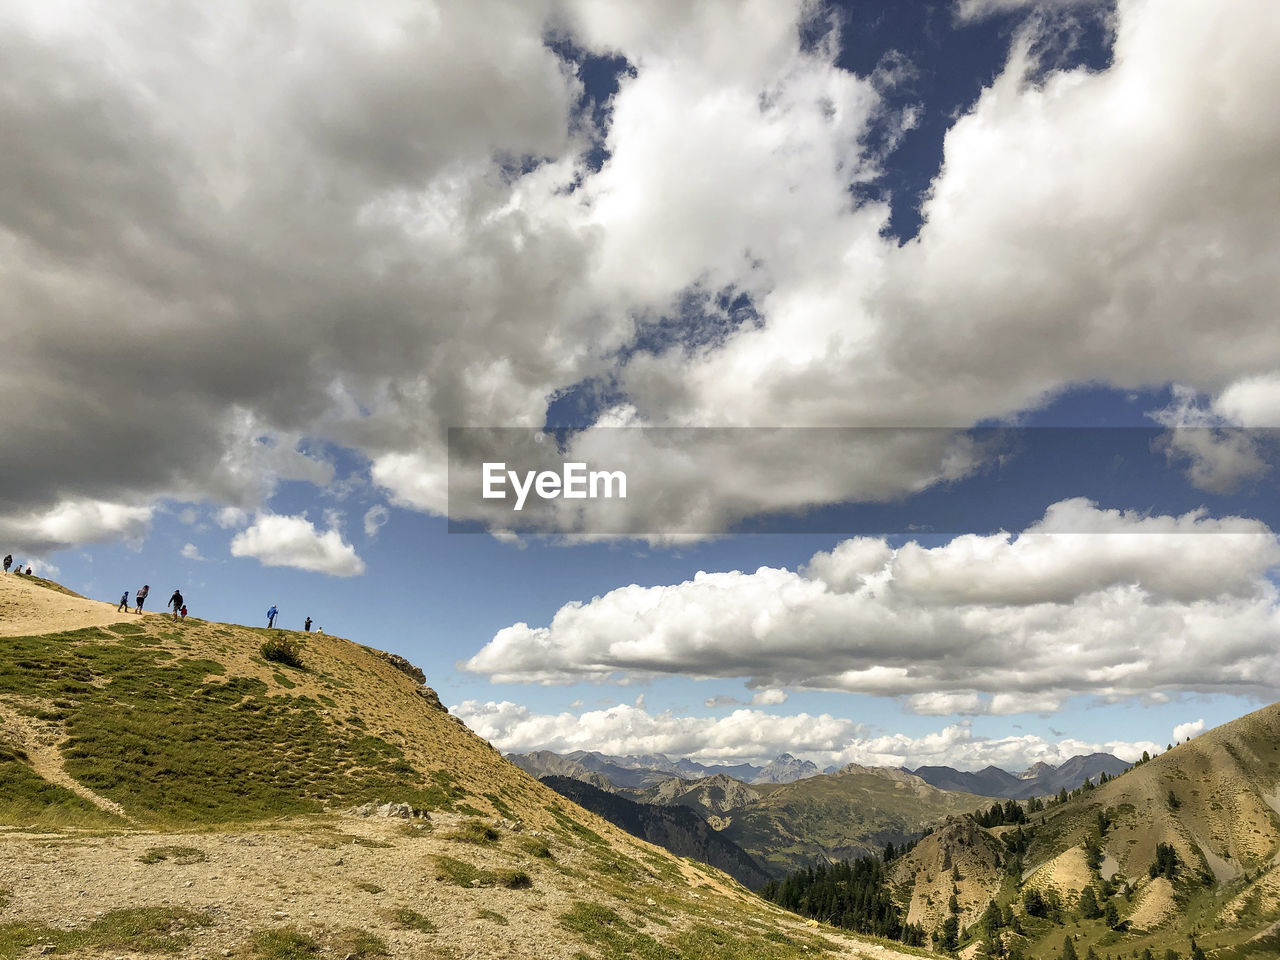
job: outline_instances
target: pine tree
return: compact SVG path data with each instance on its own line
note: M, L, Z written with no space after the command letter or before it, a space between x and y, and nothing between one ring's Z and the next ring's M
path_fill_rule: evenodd
M1108 902L1105 907L1103 914L1104 921L1109 928L1116 929L1120 924L1120 920L1116 906L1113 902Z
M1079 904L1079 912L1081 917L1085 919L1095 919L1103 915L1103 911L1099 906L1092 886L1086 886L1082 891Z
M1077 952L1070 934L1065 939L1061 956L1061 960L1079 960Z

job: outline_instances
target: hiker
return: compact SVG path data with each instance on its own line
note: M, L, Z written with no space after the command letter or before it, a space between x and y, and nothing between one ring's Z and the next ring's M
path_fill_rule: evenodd
M149 593L149 585L144 584L144 587L135 592L135 600L136 608L135 613L142 614L143 605Z
M173 612L173 619L176 620L179 618L179 609L184 606L184 600L178 588L175 589L167 606L172 608Z
M312 623L312 619L308 616L304 622L304 632L311 632Z
M187 615L187 608L185 604L181 608L180 612L181 616L181 620L184 621Z
M274 604L267 610L268 626L270 628L274 626L274 620L278 614L278 609Z
M13 559L11 554L7 554L4 559L3 563L4 573L7 575L13 563Z
M129 606L129 592L126 590L122 595L120 602L117 608L117 612L125 611L126 613Z
M23 574L23 568L21 562L16 565L15 573L20 576Z
M29 565L25 572L25 576L31 576L32 574L32 569Z

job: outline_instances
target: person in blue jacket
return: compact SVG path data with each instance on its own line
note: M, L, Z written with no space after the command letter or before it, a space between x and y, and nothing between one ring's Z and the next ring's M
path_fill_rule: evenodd
M274 626L274 621L278 614L278 609L274 604L267 610L268 626L270 628Z

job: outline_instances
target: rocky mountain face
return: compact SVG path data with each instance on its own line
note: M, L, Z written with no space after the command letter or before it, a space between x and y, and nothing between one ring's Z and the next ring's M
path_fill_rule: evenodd
M922 766L911 772L940 789L957 790L984 796L1024 800L1032 797L1053 795L1064 789L1070 791L1076 789L1088 778L1097 783L1102 773L1115 777L1131 765L1111 754L1096 753L1085 756L1073 757L1057 767L1041 762L1016 775L992 765L975 772L960 771L946 766Z
M1008 817L987 817L988 828L968 817L951 819L890 865L899 903L910 903L910 919L936 930L954 911L960 931L978 929L992 899L1012 923L995 930L1005 949L1016 943L1030 957L1061 955L1064 931L1070 932L1079 957L1092 948L1097 955L1189 955L1192 940L1212 958L1280 956L1280 756L1280 705L1273 705L1209 732L1093 786L1075 788L1064 803L1053 798L1041 809L1019 805L1022 822L1006 822ZM1030 780L1056 776L1085 778L1108 758L1096 755L1064 769L1032 770Z
M767 765L752 778L752 783L789 783L810 777L819 775L820 771L816 764L809 761L799 760L789 754L782 754Z
M614 783L602 773L589 769L578 761L564 757L550 751L536 751L528 754L507 754L506 758L521 769L538 779L552 776L573 778L589 784L601 790L610 791L616 789Z
M642 791L630 791L629 795L642 802L673 806L690 807L708 819L723 817L731 811L757 801L765 795L759 788L750 786L725 774L718 774L698 780L667 779Z
M940 790L904 771L851 765L832 775L815 776L776 787L758 800L727 812L723 833L750 854L774 877L820 862L833 862L869 855L879 856L889 842L899 845L920 835L923 830L951 814L973 810L985 803L985 798Z
M639 803L571 778L551 776L541 781L580 806L593 812L633 835L665 848L678 856L689 857L722 870L750 889L760 889L770 878L746 852L711 827L704 818L688 807Z
M674 761L662 754L629 755L625 756L608 755L593 751L575 751L561 755L546 751L537 751L526 754L508 754L507 758L535 776L554 775L574 777L604 789L609 788L574 771L597 774L606 778L614 788L642 789L668 778L694 780L720 775L729 776L749 783L765 768L746 763L705 765L685 757Z

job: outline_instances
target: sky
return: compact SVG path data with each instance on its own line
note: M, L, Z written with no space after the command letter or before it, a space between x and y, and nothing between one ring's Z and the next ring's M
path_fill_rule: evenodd
M179 586L194 616L256 625L276 603L285 627L316 626L409 657L457 715L503 751L587 749L761 763L784 751L820 763L1027 767L1101 749L1131 759L1280 699L1280 509L1275 471L1280 410L1280 124L1267 91L1280 87L1280 8L1266 0L938 0L930 2L507 0L121 5L0 0L7 55L0 61L0 383L0 550L87 595L112 601L148 582L155 606ZM526 513L474 494L481 462L582 462L627 473L627 498L540 501Z

